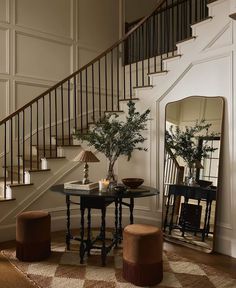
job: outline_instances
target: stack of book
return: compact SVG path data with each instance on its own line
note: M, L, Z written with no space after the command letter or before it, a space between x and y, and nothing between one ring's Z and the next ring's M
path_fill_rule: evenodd
M70 189L87 190L92 190L98 188L98 182L91 182L87 184L82 184L82 181L78 181L78 180L76 181L72 181L64 183L64 188L66 189Z

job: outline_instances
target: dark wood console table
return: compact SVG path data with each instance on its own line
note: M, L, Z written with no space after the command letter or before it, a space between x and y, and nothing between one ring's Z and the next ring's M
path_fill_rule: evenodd
M195 233L199 232L202 233L202 241L204 241L209 232L210 228L210 219L212 202L216 200L216 189L199 187L200 186L190 186L178 184L169 184L169 191L167 199L166 210L164 221L164 231L166 231L166 228L169 227L169 234L171 234L172 229L176 228L182 231L183 238L185 231L191 231ZM206 201L206 206L204 218L204 224L202 229L195 228L191 228L187 226L186 209L189 199L193 199L198 201L197 206L200 206L201 201ZM177 196L184 196L184 204L182 208L183 210L181 214L182 218L181 225L174 225L173 220ZM171 201L171 197L173 197L172 205L170 203ZM172 206L171 212L170 210L170 206ZM171 215L169 217L169 210ZM195 211L201 211L200 209L198 210ZM194 215L197 217L198 215Z
M70 240L72 239L80 241L80 263L83 264L85 254L87 251L88 257L90 254L90 250L94 248L101 249L102 266L106 264L106 256L112 248L112 247L117 245L122 239L122 205L128 206L130 213L130 222L132 225L133 221L134 198L148 197L157 195L159 192L153 188L145 186L135 189L129 189L124 192L120 193L111 190L102 193L97 190L99 189L89 190L80 190L64 189L64 184L51 186L50 190L56 192L61 193L66 196L67 214L67 224L66 241L67 249L70 250ZM114 236L109 246L106 246L106 209L113 201L115 204L115 227ZM73 204L80 205L81 220L80 237L72 236L70 229L70 205ZM97 209L101 210L101 224L99 236L92 240L91 237L91 209ZM88 227L87 239L85 239L84 226L84 215L87 208L87 229ZM71 196L75 196L80 197L80 202L71 201ZM101 247L95 245L98 240L102 243ZM123 199L129 199L129 203L123 201Z

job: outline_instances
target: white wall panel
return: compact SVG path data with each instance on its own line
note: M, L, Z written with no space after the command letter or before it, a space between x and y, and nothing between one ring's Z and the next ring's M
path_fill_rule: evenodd
M16 74L22 76L34 77L36 78L50 80L60 80L65 77L71 73L70 69L71 55L71 46L66 44L60 43L53 41L24 34L17 33L16 36Z
M6 73L6 75L9 71L9 35L9 31L6 29L0 27L0 73Z
M2 109L0 109L0 120L4 119L9 113L9 82L6 80L1 80L0 78L0 101ZM4 149L4 128L3 124L0 128L0 154L1 156ZM1 161L1 158L0 160ZM1 163L3 162L0 162Z
M49 88L48 86L35 84L31 83L17 82L15 84L15 109L18 109L32 100ZM25 112L25 136L29 135L30 131L30 109L28 108ZM37 110L36 105L35 103L32 107L32 126L33 132L35 132L37 127L36 116L37 118ZM41 128L43 123L42 116L43 104L42 100L38 102L38 107L39 115L38 122L39 128ZM45 118L45 122L47 125L48 121L48 101L45 101L45 113L46 111Z
M35 98L45 91L49 87L41 85L26 83L20 82L16 82L15 85L15 108L17 109L21 107Z
M15 10L16 18L16 24L22 26L37 30L44 32L69 38L71 34L71 0L39 0L16 0L16 12Z
M82 67L91 61L97 56L99 55L99 51L92 50L84 48L79 47L78 49L79 61L79 67Z
M130 22L132 22L151 13L157 5L158 1L156 0L125 0L125 21L129 23ZM135 6L135 10L134 8Z
M115 42L118 38L118 5L118 1L102 0L98 1L90 0L79 0L78 10L78 39L83 43L85 43L101 49L106 49Z
M217 120L219 121L219 115L221 115L221 100L219 99L217 100L218 102L218 104L216 105L213 104L216 100L212 99L207 99L205 109L205 116L204 118L209 120L211 119L212 121Z
M9 22L9 0L0 0L0 22Z
M9 112L9 82L6 80L1 80L0 78L0 95L1 107L4 109L0 109L0 120L1 120L5 117L6 117Z
M187 99L181 106L180 118L180 122L188 122L188 121L192 122L194 118L195 119L201 119L202 117L201 113L202 111L202 102L204 102L204 98L202 101L199 101L199 99ZM191 108L194 106L194 109Z

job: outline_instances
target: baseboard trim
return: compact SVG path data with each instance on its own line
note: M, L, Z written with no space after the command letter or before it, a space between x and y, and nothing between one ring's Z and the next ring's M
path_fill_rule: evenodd
M216 235L215 240L216 241L215 246L215 251L221 254L227 255L232 257L235 258L236 258L236 240L229 237L225 237L220 235Z
M16 224L11 224L9 225L5 225L0 227L0 242L10 241L11 240L15 240L15 238ZM51 215L51 232L67 230L66 229L66 216L55 216ZM140 215L135 215L135 223L141 223L146 224L155 225L159 227L161 226L161 221L156 218L149 217L145 217ZM71 215L71 229L75 229L80 227L80 214L78 213L73 213L73 215ZM100 227L100 223L101 215L99 212L95 212L92 216L92 227ZM106 216L106 227L111 228L115 227L114 226L114 213L107 213ZM129 224L129 215L127 214L123 214L123 227L124 227ZM85 219L85 228L87 224L87 219Z

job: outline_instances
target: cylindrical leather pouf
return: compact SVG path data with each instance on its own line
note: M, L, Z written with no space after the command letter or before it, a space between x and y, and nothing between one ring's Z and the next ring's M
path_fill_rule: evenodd
M16 225L16 256L19 260L24 261L38 261L42 260L46 258L50 255L51 237L51 218L49 213L44 211L29 211L21 213L17 216Z
M163 265L162 258L163 246L163 242L162 231L158 228L154 226L149 225L137 224L133 224L125 227L123 235L123 278L127 281L138 286L150 286L155 285L161 282L163 278Z

